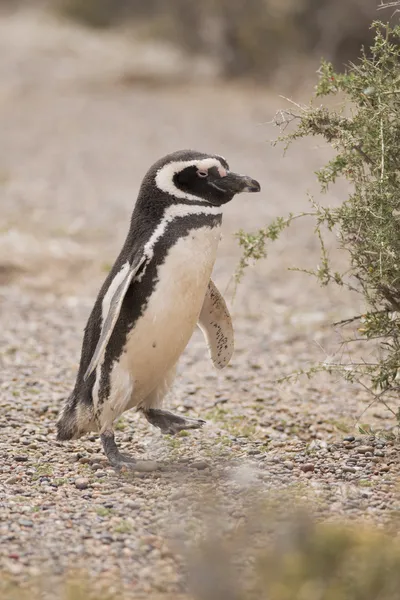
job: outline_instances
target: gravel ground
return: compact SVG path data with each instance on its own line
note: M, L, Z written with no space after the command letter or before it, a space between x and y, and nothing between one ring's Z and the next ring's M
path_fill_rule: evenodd
M222 503L221 515L231 529L243 520L249 489L263 495L285 492L308 502L323 518L366 519L382 525L400 510L398 445L387 435L394 423L386 408L375 405L362 415L371 398L359 388L327 376L277 384L274 380L332 354L341 338L328 325L359 310L358 299L337 290L322 290L304 275L287 271L287 266L316 264L318 250L310 226L299 224L272 250L269 258L249 272L233 298L230 281L239 253L232 235L239 227L254 228L276 215L306 207L305 191L313 188L312 173L329 154L326 148L299 145L285 159L266 142L274 135L267 124L283 101L261 90L206 84L196 70L192 83L179 81L186 64L170 51L157 56L141 48L143 61L126 43L109 35L90 34L25 13L0 19L0 49L2 145L0 167L0 300L1 304L0 455L0 570L3 577L27 583L34 577L58 576L78 566L109 586L120 580L129 598L156 592L174 597L186 590L181 548L202 521L204 499ZM96 293L123 240L141 176L152 162L167 152L190 146L225 155L233 168L257 178L263 187L260 195L237 198L226 210L224 235L214 279L226 293L234 318L237 347L231 365L221 373L213 370L200 334L196 332L181 361L179 375L168 405L179 412L208 419L204 430L175 438L164 437L133 412L123 416L118 425L119 441L130 453L162 463L159 473L120 475L108 467L96 436L62 444L55 441L55 419L62 400L71 390L78 364L82 331ZM359 418L380 432L374 436L359 436L355 426Z

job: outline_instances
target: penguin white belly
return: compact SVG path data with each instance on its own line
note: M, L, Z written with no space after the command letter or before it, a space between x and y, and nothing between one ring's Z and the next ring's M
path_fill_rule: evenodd
M114 365L111 375L111 390L115 389L118 393L112 394L109 400L114 417L134 406L143 406L148 395L166 379L189 341L196 326L201 310L215 260L220 234L220 227L204 227L192 230L187 236L180 239L169 249L164 262L159 266L157 272L158 280L143 313L128 336L120 358Z

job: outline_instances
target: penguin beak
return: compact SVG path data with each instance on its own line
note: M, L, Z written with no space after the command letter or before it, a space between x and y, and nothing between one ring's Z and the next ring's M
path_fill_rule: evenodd
M210 181L209 180L210 185L219 190L225 193L235 194L243 192L259 192L261 188L259 183L255 180L247 176L240 175L232 172L228 172L226 176Z

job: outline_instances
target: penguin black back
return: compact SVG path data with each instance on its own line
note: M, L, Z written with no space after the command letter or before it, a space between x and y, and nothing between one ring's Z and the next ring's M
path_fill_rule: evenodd
M62 410L57 425L59 440L73 439L91 430L100 431L104 449L111 462L117 466L124 462L115 445L112 429L113 420L133 406L143 411L150 422L163 430L176 431L185 428L199 427L201 422L196 419L194 423L157 408L171 381L175 363L189 340L198 319L202 317L206 338L213 347L213 335L207 314L216 313L206 296L219 239L223 205L231 200L235 194L245 191L259 191L260 185L251 178L232 173L225 158L184 149L162 158L150 168L143 179L132 215L127 237L119 255L101 288L85 328L80 364L74 388ZM220 328L218 352L221 352L221 328L225 327L229 338L230 318L223 300L215 286L210 297L224 310L219 318L226 320L212 326Z

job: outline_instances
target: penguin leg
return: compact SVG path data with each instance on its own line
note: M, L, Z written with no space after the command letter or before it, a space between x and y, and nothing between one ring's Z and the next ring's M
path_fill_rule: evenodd
M176 415L169 411L159 408L162 404L164 398L171 388L176 372L176 364L166 374L164 378L159 384L145 399L141 407L143 413L146 418L153 426L157 427L165 434L175 434L182 430L191 429L199 429L204 425L205 421L198 419L192 419Z
M153 408L146 409L148 410L143 411L146 418L153 426L157 427L165 434L175 434L183 430L192 429L200 429L205 423L205 421L200 419L195 419L179 416L165 410Z
M145 472L149 472L157 470L159 466L156 462L137 460L121 453L115 441L114 431L110 428L104 431L100 436L104 451L111 465L115 468L119 470L123 468L128 470Z

